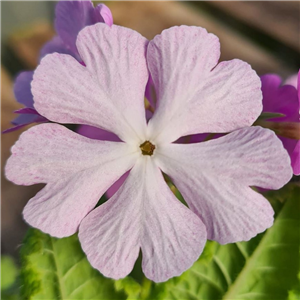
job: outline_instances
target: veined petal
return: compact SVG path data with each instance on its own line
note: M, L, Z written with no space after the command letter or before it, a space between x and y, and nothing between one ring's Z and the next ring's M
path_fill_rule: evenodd
M226 132L251 125L259 115L262 109L260 84L260 79L247 63L237 60L223 62L217 65L220 54L220 48L218 38L212 34L208 34L205 29L198 27L179 26L167 29L150 41L147 50L147 62L155 87L157 95L157 108L153 117L149 123L151 136L155 137L156 142L173 142L181 136L209 132Z
M149 76L145 58L146 48L148 42L145 38L135 31L124 27L113 25L110 27L100 23L84 29L78 36L77 44L78 50L87 68L97 79L98 85L107 92L107 97L137 134L142 140L145 134L146 126L144 100L144 96L147 82Z
M162 170L170 176L190 207L201 219L207 227L208 238L215 240L222 244L236 241L248 240L272 225L273 221L273 209L267 200L261 195L252 190L249 186L257 186L270 189L278 189L288 182L292 175L289 156L278 139L272 131L258 127L251 127L236 131L220 138L206 142L191 145L177 144L164 145L157 149L156 156L157 163Z
M34 127L23 133L16 144L12 148L12 155L8 160L5 169L5 174L10 181L20 185L30 185L38 183L47 183L46 187L27 203L23 213L25 220L31 225L45 232L57 237L69 236L77 231L80 222L95 205L104 193L117 179L134 165L137 155L129 146L123 143L98 141L89 139L79 135L58 124L42 124Z
M112 23L112 19L110 11L104 4L98 5L95 9L91 1L61 1L56 5L55 16L56 14L55 24L55 28L58 34L63 41L67 48L71 50L77 57L78 53L76 46L76 42L77 36L80 31L87 26L92 25L98 22L102 22L111 25Z
M110 27L100 23L86 28L80 32L77 43L80 54L87 67L81 65L72 56L57 53L48 55L43 59L34 74L32 85L32 92L34 96L34 105L38 112L53 122L83 124L98 127L115 133L123 140L127 142L138 139L142 142L146 128L146 123L144 105L144 92L148 77L144 51L147 40L134 31L116 26Z
M164 281L171 277L179 275L191 266L202 252L206 238L206 230L200 219L186 207L178 201L166 184L160 171L150 157L141 157L130 172L128 177L123 185L111 199L93 211L82 221L79 231L79 238L82 246L91 264L106 276L116 279L124 277L130 273L138 256L139 249L142 248L143 260L142 265L145 275L150 279L157 282Z

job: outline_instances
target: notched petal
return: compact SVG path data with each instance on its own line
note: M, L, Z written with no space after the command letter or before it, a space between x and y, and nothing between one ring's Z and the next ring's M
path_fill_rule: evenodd
M257 186L270 189L279 189L290 180L292 173L289 157L282 144L272 131L258 127L251 127L236 131L220 138L197 144L186 145L182 144L171 144L160 147L155 158L160 168L169 175L189 206L201 219L207 228L208 238L223 243L227 243L248 240L272 225L274 212L268 201L261 195L252 190L250 186Z
M220 45L217 37L212 34L208 34L205 29L198 27L179 26L170 28L150 41L147 51L147 62L156 91L158 104L154 116L149 122L150 131L155 141L164 143L176 141L181 136L208 132L223 133L251 125L259 115L262 109L261 83L259 78L247 63L237 60L222 62L217 65L220 54Z
M206 239L206 229L200 219L191 211L178 201L166 184L160 171L149 157L142 157L130 172L125 182L112 198L89 214L81 223L79 231L79 238L82 246L91 264L106 276L116 279L124 277L130 273L138 256L139 251L141 247L143 257L142 266L145 275L150 279L157 282L165 281L174 276L178 276L192 265L202 252Z
M24 219L31 225L53 236L60 237L68 236L76 232L81 221L94 207L102 195L117 179L134 165L137 155L130 147L123 143L91 140L73 132L60 125L54 124L44 124L33 127L22 134L17 142L12 148L12 156L8 159L5 169L5 175L11 181L20 185L30 185L38 183L47 183L46 187L28 202L23 211Z

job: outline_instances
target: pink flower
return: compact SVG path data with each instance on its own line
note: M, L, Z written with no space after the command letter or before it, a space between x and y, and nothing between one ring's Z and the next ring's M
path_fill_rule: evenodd
M91 264L106 276L118 279L130 273L141 249L143 256L142 268L148 278L157 282L164 281L185 271L197 260L202 251L207 238L223 244L237 241L248 240L273 224L273 209L264 197L253 190L251 186L275 189L282 187L292 176L289 158L281 143L272 131L258 127L249 127L262 111L260 79L247 63L237 60L218 63L220 48L218 38L199 27L174 27L164 31L149 42L135 31L121 27L98 24L86 28L79 33L76 45L85 67L69 55L57 54L46 55L35 72L32 87L36 111L53 122L91 125L114 133L123 141L117 142L90 139L73 132L58 124L44 124L33 127L21 135L19 140L12 149L12 155L6 165L6 177L17 184L28 185L42 182L48 184L24 208L24 218L31 225L59 238L73 235L79 229L80 242ZM148 71L152 76L157 96L156 111L147 124L145 115L144 100L145 88L148 80ZM193 144L178 144L172 143L181 136L206 132L233 132L212 141ZM101 206L94 208L102 194L128 170L130 174L117 193ZM188 203L189 208L178 201L165 182L162 171L169 175Z
M278 75L272 74L267 74L261 77L263 97L263 111L265 112L280 113L284 115L283 117L270 119L268 121L273 123L270 126L276 130L280 139L291 158L291 162L294 175L300 175L300 163L299 158L300 154L299 129L299 119L300 91L299 84L297 92L297 84L300 80L300 70L298 76L294 76L288 79L285 85L282 85L282 80Z

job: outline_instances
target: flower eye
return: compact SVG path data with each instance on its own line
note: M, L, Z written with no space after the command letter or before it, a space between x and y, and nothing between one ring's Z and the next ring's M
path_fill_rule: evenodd
M149 141L146 141L140 145L140 149L141 149L143 155L147 155L152 156L154 151L156 147Z

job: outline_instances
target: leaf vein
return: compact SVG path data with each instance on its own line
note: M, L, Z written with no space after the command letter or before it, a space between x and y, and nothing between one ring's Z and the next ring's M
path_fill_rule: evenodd
M224 290L210 278L207 276L195 270L191 269L191 272L205 280L205 281L217 290L222 293L224 293Z
M71 294L69 294L69 298L70 297L76 292L84 286L90 281L95 279L97 277L95 276L94 276L90 278L78 286L76 289L71 292Z
M221 261L217 256L214 256L213 259L221 271L221 272L223 275L226 281L228 287L232 284L232 280L231 280L230 276L227 271L226 268Z

